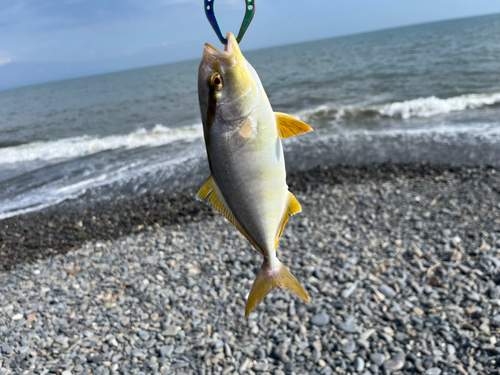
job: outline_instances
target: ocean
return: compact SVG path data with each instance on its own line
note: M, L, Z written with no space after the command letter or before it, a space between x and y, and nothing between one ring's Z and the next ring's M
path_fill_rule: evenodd
M312 126L315 132L284 140L287 169L293 171L324 165L349 164L353 165L386 162L408 163L417 162L500 165L500 14L412 26L246 52L242 43L243 53L259 74L274 109L294 115ZM197 97L197 72L199 59L171 64L0 91L0 219L48 207L69 199L87 203L113 198L139 195L149 191L174 191L203 182L209 174Z

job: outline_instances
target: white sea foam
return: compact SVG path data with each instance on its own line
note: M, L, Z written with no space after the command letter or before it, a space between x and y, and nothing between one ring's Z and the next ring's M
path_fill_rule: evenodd
M315 108L302 111L295 114L300 118L306 121L328 119L337 121L346 117L367 116L371 116L375 115L406 119L413 118L426 118L442 114L484 107L500 103L500 92L493 92L489 93L467 94L443 99L435 96L377 105L340 106L330 105L322 105Z
M322 160L328 165L328 161L361 164L369 162L385 162L391 160L411 161L468 162L495 164L497 160L495 151L500 143L500 125L489 123L477 123L461 126L439 124L425 128L399 129L358 130L341 133L333 133L326 130L311 133L307 136L285 139L284 146L291 156L300 155L296 160L303 164L293 165L298 170L312 167ZM74 199L88 190L116 183L121 184L136 180L140 183L146 174L158 175L163 172L163 180L175 181L179 165L185 171L204 162L203 145L186 148L172 158L163 158L155 162L139 160L89 176L68 180L60 179L0 202L0 219L38 210L54 205L66 199ZM480 153L485 150L485 155Z
M115 183L125 183L135 178L139 178L143 176L147 173L154 173L165 172L168 178L173 175L176 166L181 165L185 167L191 161L194 163L199 162L199 153L195 147L194 149L185 149L180 156L170 160L163 160L152 164L142 162L132 163L120 168L104 173L98 174L92 177L65 185L65 181L55 181L50 184L38 187L32 191L15 196L15 199L8 199L4 201L0 201L0 220L10 217L43 209L55 205L68 199L75 199L85 193L87 190L97 188Z
M500 92L493 93L471 94L452 97L445 99L441 99L434 96L392 103L380 106L375 106L372 108L377 110L383 115L391 117L400 117L404 119L412 117L431 117L436 115L476 108L492 105L500 102Z
M124 148L130 149L140 147L154 147L180 140L190 140L202 137L203 134L201 125L196 125L172 129L158 124L151 130L140 129L132 133L121 135L115 135L103 137L84 136L60 139L52 141L39 142L35 142L18 146L5 148L0 148L0 165L5 164L38 160L48 160L64 158L72 158L79 157L103 151Z
M179 128L168 128L159 124L151 130L140 129L134 132L123 135L113 135L104 137L84 136L60 139L51 141L37 142L12 147L0 148L0 165L38 160L68 159L87 155L107 150L112 150L121 148L154 147L180 140L188 140L202 137L203 133L201 125L196 125ZM414 117L431 117L436 115L493 105L500 102L500 91L491 93L469 94L443 99L433 96L379 105L341 106L324 105L296 113L296 116L313 125L315 120L330 119L337 121L345 117L376 115L406 119Z

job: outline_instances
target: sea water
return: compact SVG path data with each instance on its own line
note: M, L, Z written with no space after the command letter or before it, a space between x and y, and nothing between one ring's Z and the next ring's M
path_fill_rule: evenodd
M481 163L500 166L500 15L493 15L412 26L253 51L242 51L259 74L274 110L291 114L310 124L315 132L284 140L288 171L306 169L317 165L356 164L387 162ZM201 127L197 93L197 72L199 60L184 62L0 91L0 219L49 206L70 198L97 200L141 194L145 192L174 190L202 182L209 174Z

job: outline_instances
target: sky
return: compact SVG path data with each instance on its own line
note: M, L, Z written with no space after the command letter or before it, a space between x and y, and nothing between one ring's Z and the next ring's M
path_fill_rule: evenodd
M0 0L0 89L161 64L201 57L202 50L205 42L217 44L218 40L205 17L203 0ZM496 0L257 0L255 17L241 44L243 50L255 49L421 23L495 13L500 13L500 1ZM230 31L237 34L244 14L245 0L216 0L215 9L223 33Z

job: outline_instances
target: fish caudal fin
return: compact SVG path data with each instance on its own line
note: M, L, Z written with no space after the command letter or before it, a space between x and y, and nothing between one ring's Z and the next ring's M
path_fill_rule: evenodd
M251 291L247 301L245 312L245 317L248 317L249 314L257 308L267 294L276 287L280 287L287 290L307 303L309 303L309 298L306 292L301 285L282 263L280 262L277 268L272 269L267 261L264 262L255 280Z
M289 115L279 112L275 112L277 123L278 131L281 138L287 138L296 135L302 134L314 130L310 126L299 120Z

